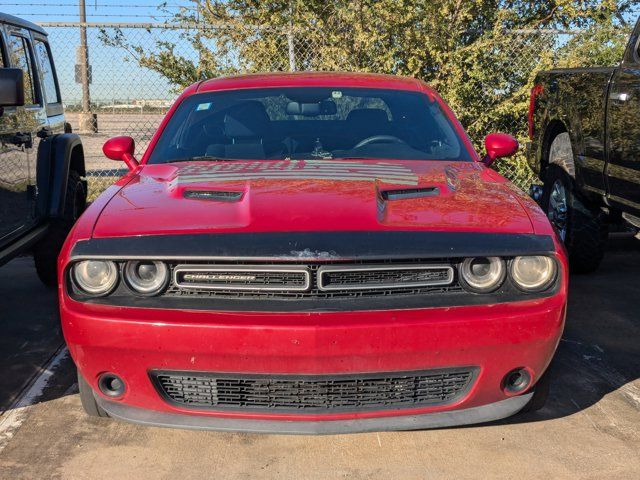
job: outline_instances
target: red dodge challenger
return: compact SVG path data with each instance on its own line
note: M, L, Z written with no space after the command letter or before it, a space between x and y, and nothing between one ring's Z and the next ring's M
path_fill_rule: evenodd
M103 193L84 213L68 238L59 259L59 292L64 335L77 368L82 405L90 415L107 416L145 424L188 428L287 433L327 433L426 428L486 422L543 406L547 392L546 370L558 344L564 324L568 283L567 258L548 220L534 202L488 166L497 158L514 154L519 146L508 134L488 135L485 156L480 158L451 110L430 87L414 79L368 74L308 73L254 75L203 81L187 88L169 111L142 157L136 160L132 138L114 137L103 146L106 157L125 162L130 172Z

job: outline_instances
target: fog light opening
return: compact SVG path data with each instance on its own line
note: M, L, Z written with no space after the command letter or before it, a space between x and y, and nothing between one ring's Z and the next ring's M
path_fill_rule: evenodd
M525 391L531 384L532 377L528 370L523 368L519 368L511 371L504 376L503 387L504 391L509 394L517 394Z
M125 383L121 378L114 374L110 373L106 373L101 375L99 379L98 385L101 392L105 395L109 397L114 398L121 397L125 392Z

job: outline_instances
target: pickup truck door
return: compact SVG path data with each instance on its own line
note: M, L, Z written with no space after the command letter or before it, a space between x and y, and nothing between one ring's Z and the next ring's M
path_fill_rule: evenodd
M608 161L605 172L608 189L609 202L618 204L623 210L634 210L635 215L640 214L640 40L639 35L640 25L639 21L632 36L623 61L614 74L608 94L607 109L607 155Z
M9 243L25 229L33 225L35 221L34 212L35 193L34 189L35 171L32 147L34 134L38 123L38 100L36 95L35 66L28 33L20 29L7 27L6 36L4 36L0 25L0 48L2 52L0 64L7 67L20 68L24 71L25 87L25 106L6 108L0 118L0 246Z

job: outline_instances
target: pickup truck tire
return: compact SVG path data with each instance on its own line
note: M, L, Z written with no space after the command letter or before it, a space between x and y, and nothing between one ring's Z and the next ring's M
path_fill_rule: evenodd
M552 164L547 167L541 205L552 223L557 229L568 251L571 271L577 273L588 273L596 270L603 258L608 234L608 225L606 221L606 216L598 207L593 207L578 197L575 182L560 165Z
M46 235L34 248L33 254L37 274L43 284L49 287L57 287L57 257L68 234L75 222L86 207L86 192L85 185L78 172L71 170L68 176L63 216L53 220Z
M77 373L78 382L78 387L82 406L87 415L94 417L109 417L105 410L103 409L97 404L92 388L79 372Z

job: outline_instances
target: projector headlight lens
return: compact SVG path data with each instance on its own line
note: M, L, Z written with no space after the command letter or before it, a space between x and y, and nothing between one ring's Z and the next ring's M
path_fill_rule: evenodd
M557 268L556 263L552 258L545 256L520 256L513 259L511 263L510 273L513 280L517 287L525 291L532 292L536 292L544 290L549 287L555 279Z
M169 276L169 272L167 267L163 262L157 261L128 261L124 270L124 277L127 284L134 292L143 295L154 295L158 293L165 287L168 282Z
M486 293L494 291L501 285L504 280L506 273L505 263L500 257L476 257L465 259L460 266L460 273L461 279L465 287L469 290L476 293Z
M98 296L105 295L112 291L116 285L118 280L118 270L117 265L111 261L86 260L76 263L73 267L73 276L76 286L85 293L94 296Z

